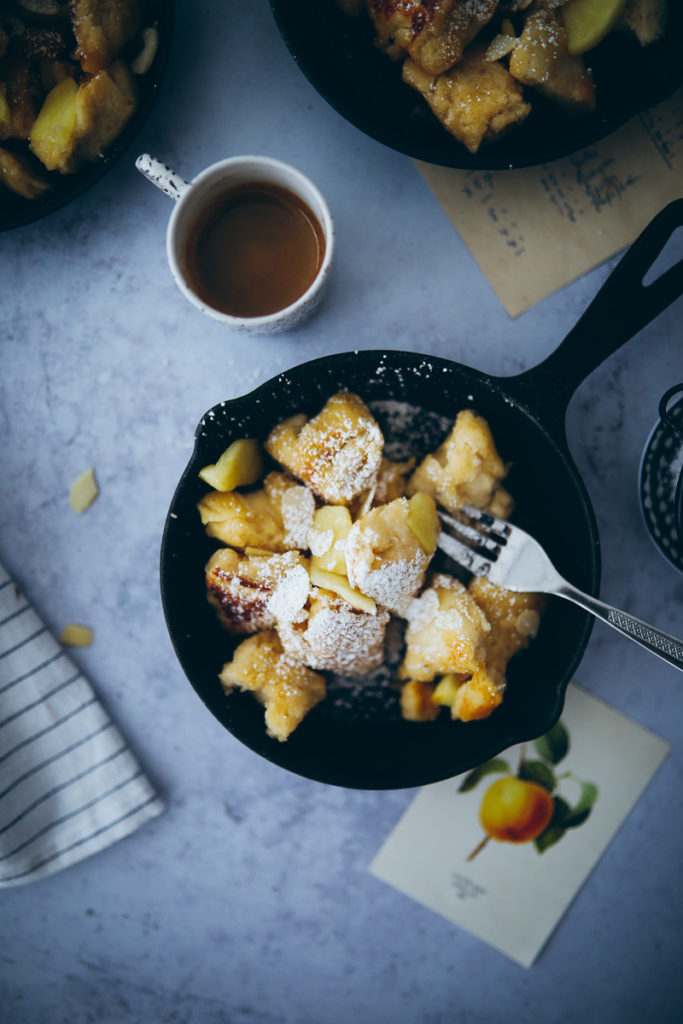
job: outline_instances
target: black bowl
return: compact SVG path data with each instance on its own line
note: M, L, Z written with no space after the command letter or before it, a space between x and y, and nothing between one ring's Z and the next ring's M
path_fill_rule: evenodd
M668 30L663 39L646 48L626 33L613 33L587 57L596 83L597 107L594 113L578 117L567 116L554 104L533 93L532 112L523 124L512 128L509 133L472 154L442 127L417 92L402 82L400 67L375 47L373 28L367 17L349 18L342 14L334 0L271 0L271 7L278 26L291 55L314 87L343 117L371 137L397 151L432 164L464 169L512 169L545 163L574 153L600 140L634 116L671 95L683 82L683 2L671 0Z
M515 743L543 734L561 714L565 690L586 645L593 619L568 602L551 600L534 643L510 662L505 700L487 721L466 723L452 721L445 711L435 723L410 723L400 717L397 688L391 668L354 686L334 686L284 744L266 736L262 708L250 694L223 692L217 676L238 642L223 630L206 599L203 567L217 544L206 537L195 505L208 488L198 477L198 469L216 459L230 442L245 435L262 439L280 419L300 411L312 415L341 387L358 392L376 414L394 457L429 452L442 440L460 408L471 406L488 419L504 459L513 463L507 482L517 501L515 520L534 533L545 546L559 570L587 592L596 593L599 575L598 545L593 514L583 485L568 453L545 431L528 407L513 400L501 381L447 360L405 352L357 352L322 358L287 371L248 395L220 404L205 414L197 430L195 450L174 495L166 522L161 553L161 591L168 629L181 664L191 684L216 718L247 747L282 767L317 781L355 788L380 789L418 786L459 774Z
M58 172L47 172L39 162L35 161L36 170L52 184L49 191L34 199L25 199L3 188L0 192L0 231L10 230L36 221L62 208L78 198L104 176L127 149L144 124L154 104L166 66L170 49L174 15L174 6L172 0L154 0L147 23L156 25L159 35L158 48L150 68L144 75L136 76L139 92L139 102L134 114L114 143L98 161L88 165L76 173L65 175ZM26 143L11 141L3 144L24 154L28 152Z

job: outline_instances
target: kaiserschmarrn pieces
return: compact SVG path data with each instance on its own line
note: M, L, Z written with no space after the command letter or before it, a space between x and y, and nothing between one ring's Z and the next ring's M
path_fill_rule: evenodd
M151 9L146 0L26 0L0 5L0 139L15 139L14 160L3 154L0 171L0 184L26 199L35 198L51 188L51 177L41 171L72 174L100 159L120 135L139 106L138 82L152 64L158 43L158 30L150 25L142 28Z
M517 652L528 646L537 633L545 600L542 595L531 593L516 593L497 586L482 577L474 577L467 589L486 616L491 627L487 642L485 659L475 671L470 679L457 688L451 708L452 717L467 721L488 717L502 701L506 681L505 674L508 662Z
M415 464L415 457L401 461L393 461L382 456L371 504L375 506L385 504L407 494L407 479Z
M276 552L305 547L307 534L311 524L315 505L314 498L306 489L280 473L272 472L265 477L263 489L245 493L209 491L199 502L199 513L208 535L234 548L259 547Z
M265 630L249 637L236 648L232 660L223 667L219 677L225 691L229 693L234 687L251 692L265 707L265 720L268 734L281 741L286 740L308 712L326 696L326 686L324 677L299 663L292 662L283 650L278 633L273 630Z
M389 617L388 611L378 610L373 614L355 608L339 595L316 587L306 609L293 621L278 619L277 625L283 647L289 657L313 668L351 676L363 675L375 669L384 662L384 636Z
M437 522L434 504L432 512L436 521L433 546L428 550L422 545L410 524L410 501L402 496L389 503L372 509L354 523L346 539L344 552L348 577L350 584L396 615L404 616L412 599L424 583L425 574L435 547Z
M206 566L206 583L208 600L216 608L219 619L228 631L234 633L250 633L275 626L277 612L283 615L299 600L301 608L309 595L310 583L307 559L297 551L289 551L283 554L255 554L241 555L236 551L228 547L218 549L212 556Z
M376 29L378 46L395 60L407 53L418 66L429 73L437 75L449 69L461 59L465 48L494 15L498 6L498 0L431 0L427 3L416 0L367 0L368 11Z
M567 30L564 26L560 11L539 9L527 17L523 31L510 56L509 65L510 73L524 85L535 87L569 112L587 112L595 108L595 90L592 75L581 56L570 54Z
M536 95L542 94L571 116L595 110L596 98L591 66L591 54L611 32L622 30L634 36L642 47L661 39L667 26L668 0L625 0L623 8L613 0L483 0L336 0L341 9L353 17L360 14L364 5L374 28L376 46L395 62L400 62L403 81L418 91L442 125L472 153L526 119ZM625 55L622 68L611 74L633 74Z
M445 673L474 673L486 657L488 636L491 627L485 614L463 584L449 575L440 573L433 578L427 589L411 603L407 613L407 626L405 635L406 651L399 673L401 679L428 682Z
M383 439L379 426L363 401L355 394L343 391L331 397L320 412L310 420L304 415L297 415L283 421L270 434L265 443L266 451L297 478L307 484L316 495L327 503L347 505L360 493L374 485L382 457Z
M567 34L557 11L546 11L541 9L527 16L523 30L510 55L509 66L510 73L521 83L528 86L537 86L547 82L567 45Z
M108 66L117 56L123 47L139 33L143 24L143 14L146 4L138 0L71 0L72 18L72 25L77 45L77 55L84 71L90 74L95 74Z
M429 494L448 511L453 512L464 505L472 505L504 518L512 511L512 498L500 484L507 472L507 467L499 455L490 429L485 419L468 408L460 412L450 433L435 452L425 457L409 479L408 493L423 492Z
M507 663L536 633L543 601L538 595L514 594L475 578L467 585L443 569L446 557L436 549L441 527L437 505L452 511L468 503L507 516L513 500L500 484L507 470L485 419L469 408L460 411L443 443L416 466L414 457L398 462L387 458L379 425L359 395L339 391L310 420L302 414L283 421L270 432L264 446L280 468L264 471L260 441L237 439L210 465L199 470L199 479L210 487L197 506L208 537L223 542L205 565L206 596L228 634L253 634L239 645L219 676L227 692L234 686L253 691L265 707L269 734L283 741L325 694L325 673L340 677L363 677L385 665L397 665L400 713L407 722L430 722L447 706L453 718L468 722L491 714L503 699ZM238 473L232 465L240 451L249 458Z
M592 112L596 106L596 92L591 71L586 67L582 58L571 54L564 48L547 81L539 85L539 91L552 100L569 113L574 114Z
M409 58L403 64L402 79L417 90L446 129L460 141L471 153L476 153L482 143L497 137L512 125L523 121L531 111L531 106L524 98L522 86L502 63L487 60L485 47L470 47L460 62L450 70L439 75L426 72Z

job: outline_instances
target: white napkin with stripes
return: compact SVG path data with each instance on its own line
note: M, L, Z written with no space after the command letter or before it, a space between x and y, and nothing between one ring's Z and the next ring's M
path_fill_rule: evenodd
M163 804L88 682L47 629L0 564L0 886L18 885L47 876L99 851L126 836L163 811Z

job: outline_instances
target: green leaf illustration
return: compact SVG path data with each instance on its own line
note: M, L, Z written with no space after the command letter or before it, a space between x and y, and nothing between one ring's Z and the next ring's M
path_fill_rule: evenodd
M534 839L534 844L539 854L544 852L560 840L565 835L565 829L560 825L554 825L550 824L541 834Z
M474 788L479 782L483 778L488 775L496 773L511 773L510 765L502 758L494 758L481 764L468 773L459 787L457 792L467 792Z
M539 854L544 852L560 840L564 835L566 830L565 821L567 817L571 814L571 808L567 802L561 797L555 795L554 799L555 809L552 819L544 831L534 839L534 844Z
M548 732L534 741L534 745L539 755L545 760L553 764L558 764L566 755L569 749L569 733L563 724L559 720Z
M563 823L565 828L575 828L582 824L587 819L598 796L598 788L593 782L581 782L581 794L578 802L570 811Z
M518 778L539 784L552 793L556 786L556 779L554 773L548 765L541 761L535 761L523 760L520 764L518 772Z

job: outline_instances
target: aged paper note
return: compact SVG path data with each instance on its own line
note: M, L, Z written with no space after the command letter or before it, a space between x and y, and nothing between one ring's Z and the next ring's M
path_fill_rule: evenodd
M666 755L669 744L573 684L569 687L561 722L547 739L514 747L474 773L422 788L370 865L370 873L483 940L523 966L529 968ZM535 809L526 804L526 796L535 792L519 785L518 777L541 786L554 804L553 817L547 825L534 819ZM502 828L506 816L506 828L527 829L526 835L543 828L533 839L518 831L516 843L486 837L482 817Z
M459 171L418 162L419 169L492 286L508 313L514 317L629 245L652 218L668 202L683 195L683 89L671 99L634 119L603 141L568 158L537 167L511 171Z

